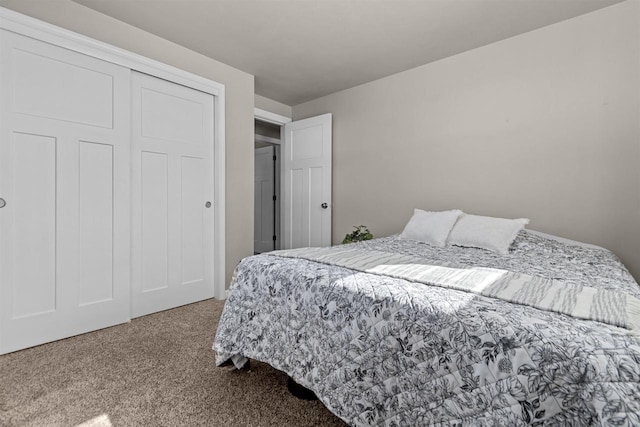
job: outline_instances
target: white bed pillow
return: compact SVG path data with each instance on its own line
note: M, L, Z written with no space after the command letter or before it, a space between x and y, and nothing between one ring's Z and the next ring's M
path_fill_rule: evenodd
M463 213L459 210L454 210L438 212L425 211L418 209L414 209L414 214L405 227L399 238L402 239L420 241L438 247L444 247L450 232L458 219Z
M525 218L515 219L507 219L465 214L463 213L458 220L449 235L447 243L453 245L480 248L503 254L507 254L511 245L520 231L529 223L529 219Z

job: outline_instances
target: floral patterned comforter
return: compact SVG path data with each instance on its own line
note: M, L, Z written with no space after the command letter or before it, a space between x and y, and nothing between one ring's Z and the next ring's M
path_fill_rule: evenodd
M239 366L244 358L254 358L285 372L302 385L314 391L330 410L351 425L419 426L424 425L514 426L519 425L604 425L640 426L640 338L616 327L464 292L308 261L265 254L246 258L238 265L214 342L218 365L233 357ZM455 247L440 248L392 237L355 244L362 248L420 256L433 261L447 261L482 267L498 268L613 290L640 298L640 287L612 252L563 243L521 231L507 256L478 249Z

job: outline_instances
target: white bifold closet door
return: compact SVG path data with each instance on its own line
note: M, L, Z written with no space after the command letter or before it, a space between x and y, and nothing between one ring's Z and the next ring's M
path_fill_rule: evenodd
M0 196L6 203L0 210L0 354L124 322L130 317L130 70L90 57L13 33L1 30L0 131Z
M214 139L214 100L212 95L144 74L132 72L132 171L132 318L212 297L213 293L214 191L213 143Z

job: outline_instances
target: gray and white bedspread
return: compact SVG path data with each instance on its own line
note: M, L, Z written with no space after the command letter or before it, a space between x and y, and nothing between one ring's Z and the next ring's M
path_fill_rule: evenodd
M312 389L329 409L351 425L382 425L405 426L433 425L508 426L523 425L580 426L593 425L640 426L640 337L623 328L468 292L296 258L265 254L246 258L237 267L229 296L222 315L214 344L218 365L231 358L240 365L244 357L263 361L285 372L305 387ZM640 288L616 257L606 250L570 245L522 231L506 256L478 249L454 247L438 248L392 237L354 244L350 247L419 257L436 265L460 265L504 270L574 285L608 290L631 299L640 297Z

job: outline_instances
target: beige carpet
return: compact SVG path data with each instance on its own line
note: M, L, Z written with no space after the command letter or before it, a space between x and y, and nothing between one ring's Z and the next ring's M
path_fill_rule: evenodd
M209 300L136 319L129 323L9 354L0 357L0 426L199 426L345 426L343 422L332 414L318 401L303 401L289 394L286 387L286 375L265 364L253 361L249 372L215 367L212 345L223 302Z

